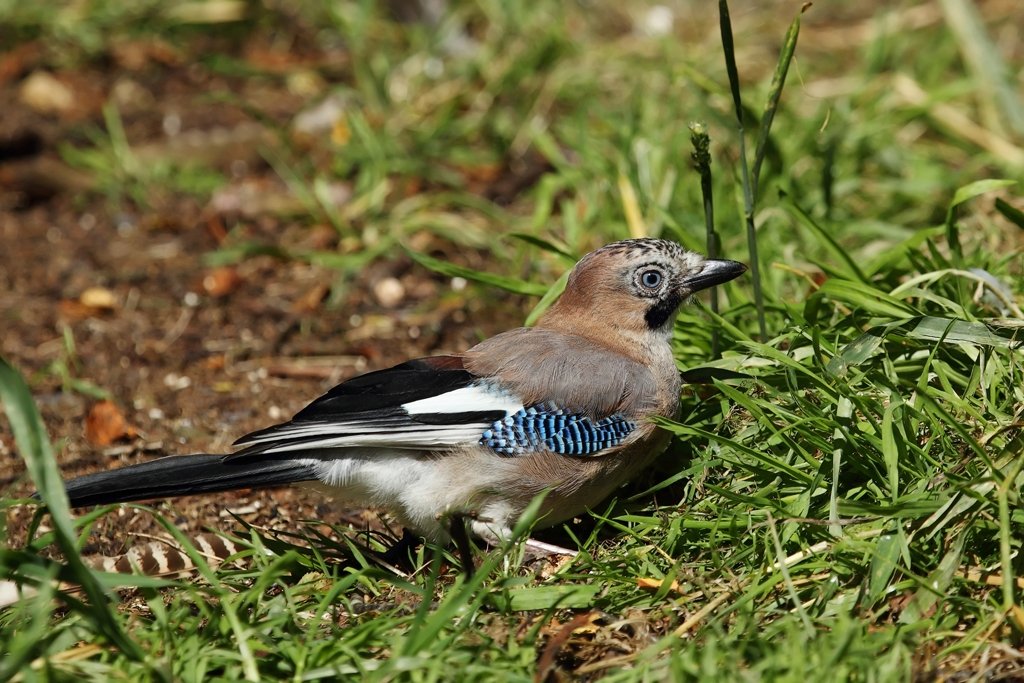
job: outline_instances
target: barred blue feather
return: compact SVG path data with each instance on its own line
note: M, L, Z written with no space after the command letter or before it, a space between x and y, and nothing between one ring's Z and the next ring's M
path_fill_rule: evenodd
M496 421L481 436L479 443L501 455L516 456L543 450L559 454L581 456L593 455L605 449L619 445L637 427L635 423L618 414L594 421L583 415L568 413L554 405L547 403L524 408L501 420Z

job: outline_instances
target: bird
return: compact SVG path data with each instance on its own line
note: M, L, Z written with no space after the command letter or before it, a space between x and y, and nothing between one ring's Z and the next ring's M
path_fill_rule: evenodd
M574 265L562 294L532 327L511 328L460 353L422 357L346 380L307 405L289 420L240 437L232 454L174 455L69 480L64 484L72 508L293 484L307 484L347 503L387 510L414 533L440 545L454 540L469 571L467 531L491 545L505 541L533 499L544 493L535 526L550 526L585 513L644 468L667 447L671 436L652 419L677 416L682 381L670 346L679 307L699 291L741 276L747 266L735 261L707 258L666 239L637 238L614 242L587 254Z

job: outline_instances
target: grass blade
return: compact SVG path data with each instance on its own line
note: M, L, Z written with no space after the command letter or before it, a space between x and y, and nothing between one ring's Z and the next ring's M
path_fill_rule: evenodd
M939 0L946 17L946 24L956 38L964 58L980 87L981 93L978 104L985 107L994 102L1013 131L1019 136L1024 136L1024 101L1013 81L1011 71L1001 57L998 48L989 35L974 3L966 0Z
M691 155L700 178L702 201L706 231L706 248L708 257L712 259L718 258L720 254L720 241L715 229L712 180L711 171L710 140L706 125L702 122L692 122L689 126L693 151ZM719 295L717 287L712 287L709 292L710 300L710 309L716 316L719 312ZM720 332L717 327L712 330L712 356L718 356L720 343Z
M868 279L849 253L849 252L837 243L834 238L785 192L780 192L781 205L797 218L798 222L811 230L819 239L822 245L836 260L845 265L849 278L866 283Z
M920 313L905 302L890 295L868 284L859 282L835 279L828 279L822 286L820 292L829 296L836 300L849 304L872 314L890 318L902 319L915 316Z
M83 563L77 548L68 499L42 419L32 399L30 391L19 373L4 359L0 357L0 400L3 404L20 453L26 464L27 470L51 516L56 542L75 578L75 582L81 585L90 602L83 613L95 622L99 631L126 655L136 661L141 661L145 656L136 643L127 636L120 626L101 586L89 568Z
M962 204L977 196L1016 184L1016 180L1004 179L983 179L961 187L957 190L947 210L945 222L947 241L957 261L962 263L963 257L962 248L959 238L959 232L955 218L955 209Z
M1000 198L996 198L995 202L995 206L998 211L1015 225L1019 228L1024 229L1024 212Z
M533 326L561 294L564 290L570 274L572 270L566 270L558 280L552 285L529 313L523 325L529 327Z
M460 277L518 294L530 296L543 296L550 289L544 285L530 282L517 278L486 273L431 257L411 250L406 250L411 258L421 265L435 272L452 277Z
M743 121L743 112L738 71L736 63L731 21L727 0L719 0L720 29L724 54L731 92L736 116L744 203L744 214L747 231L747 237L755 305L758 317L760 341L768 337L754 220L755 196L748 163L745 144L745 131Z
M778 108L779 101L796 47L800 28L800 14L791 23L787 32L776 68L773 76L761 121L758 139L755 151L752 175L753 191L755 198L758 192L760 174L772 123ZM809 2L800 9L801 15L809 6Z

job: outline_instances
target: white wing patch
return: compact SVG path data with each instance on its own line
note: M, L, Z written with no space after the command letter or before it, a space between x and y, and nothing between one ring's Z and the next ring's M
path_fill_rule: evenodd
M522 410L524 405L511 394L491 385L481 383L401 405L399 411L372 417L364 416L347 419L340 414L338 421L309 421L290 423L247 441L245 447L263 446L262 453L280 453L332 448L385 447L401 449L444 448L478 443L483 432L494 424L494 413L501 413L501 419ZM470 414L468 422L444 423L444 415ZM473 418L472 413L492 413L491 419ZM417 416L431 416L431 423L417 421Z
M478 384L471 386L463 387L440 395L408 403L401 406L409 415L426 414L455 414L459 413L504 410L507 416L524 408L523 404L511 394L492 386Z

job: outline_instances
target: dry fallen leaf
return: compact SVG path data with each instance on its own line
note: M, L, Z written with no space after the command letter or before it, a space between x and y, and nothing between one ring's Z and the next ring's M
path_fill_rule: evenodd
M108 289L101 287L90 287L83 291L78 299L64 299L59 302L58 308L62 317L75 321L96 316L114 311L117 306L116 296Z
M329 287L322 283L317 283L294 301L291 307L293 313L299 314L308 313L313 313L319 309L323 301L329 293Z
M137 435L137 430L128 423L119 409L112 401L106 400L93 405L85 419L85 437L92 444L96 446L108 446L119 440L132 438Z
M226 365L226 356L223 354L218 354L207 357L202 364L206 369L214 371L220 371L224 369Z
M61 317L72 322L82 320L98 314L98 310L85 306L79 300L63 299L58 304L58 310Z
M652 590L659 590L663 585L665 580L654 578L642 577L637 579L637 584L638 588ZM682 589L677 581L671 581L670 591L678 594L682 594Z
M150 36L144 39L135 39L113 38L108 48L109 55L116 65L125 71L142 71L154 63L164 66L171 67L179 66L183 61L182 55L176 47L168 42Z
M202 283L202 287L206 294L215 297L223 297L233 292L242 281L242 278L234 267L226 266L213 269L204 276Z

